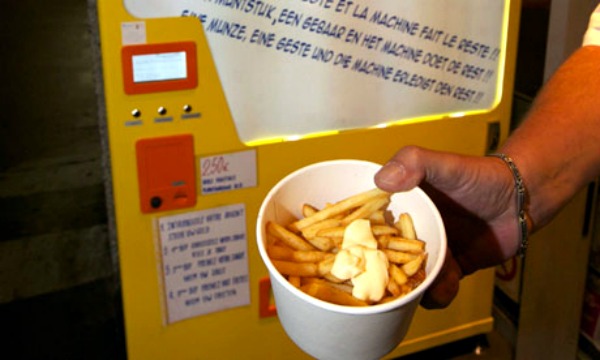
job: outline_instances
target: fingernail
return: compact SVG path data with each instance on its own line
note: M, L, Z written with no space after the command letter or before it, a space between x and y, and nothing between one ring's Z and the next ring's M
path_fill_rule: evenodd
M381 168L376 175L377 180L380 184L385 185L395 185L399 183L406 174L406 170L404 166L400 163L390 161Z

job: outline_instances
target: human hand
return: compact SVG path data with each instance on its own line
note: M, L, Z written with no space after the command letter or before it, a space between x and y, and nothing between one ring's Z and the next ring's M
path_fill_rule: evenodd
M512 175L504 163L499 158L467 156L434 151L412 146L400 149L382 168L375 176L376 185L383 190L394 192L405 191L419 185L432 199L441 213L446 229L448 241L448 250L445 263L439 275L423 297L421 304L427 308L442 308L448 306L457 295L460 278L475 271L500 264L516 254L519 244L514 183Z

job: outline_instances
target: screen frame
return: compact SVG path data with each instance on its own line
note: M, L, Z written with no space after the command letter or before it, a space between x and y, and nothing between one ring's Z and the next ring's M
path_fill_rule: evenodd
M196 44L192 41L186 41L184 42L178 42L154 44L144 44L124 46L121 51L124 92L129 95L153 93L182 90L186 90L196 88L198 83L197 74L197 63ZM133 57L141 55L148 55L168 53L175 53L178 52L186 52L186 58L187 78L154 81L142 82L134 82Z

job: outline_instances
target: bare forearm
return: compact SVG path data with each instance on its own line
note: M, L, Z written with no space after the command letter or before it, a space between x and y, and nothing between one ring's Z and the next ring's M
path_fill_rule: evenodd
M535 229L546 224L577 191L600 173L600 47L588 46L580 49L558 70L539 95L525 121L504 144L501 151L511 155L520 168L529 194L529 213Z

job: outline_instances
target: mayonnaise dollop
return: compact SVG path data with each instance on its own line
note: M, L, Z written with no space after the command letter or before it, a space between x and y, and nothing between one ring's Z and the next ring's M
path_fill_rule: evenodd
M388 261L386 255L381 251L377 249L377 241L372 232L369 220L365 219L357 219L352 222L346 227L342 244L341 249L336 255L333 266L331 270L332 275L342 280L346 280L351 279L353 286L353 296L361 300L377 302L384 296L389 279L388 270Z

